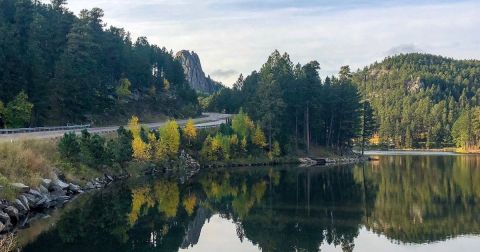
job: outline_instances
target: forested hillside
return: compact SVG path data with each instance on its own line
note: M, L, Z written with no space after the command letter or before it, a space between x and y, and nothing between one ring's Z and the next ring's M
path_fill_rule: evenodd
M258 72L254 71L247 77L240 76L232 89L223 89L217 94L203 100L202 104L209 110L224 111L228 113L236 113L242 108L253 120L261 122L271 143L271 139L277 139L287 151L291 150L302 149L309 151L311 144L332 147L340 151L351 145L353 139L361 134L361 105L358 90L352 82L352 76L348 66L342 67L337 77L327 77L323 82L318 73L320 66L318 62L313 61L304 65L294 65L291 61L288 54L281 54L276 50Z
M383 61L372 65L354 74L354 81L374 109L376 118L379 126L378 131L381 141L385 144L391 144L397 147L428 147L426 148L449 146L470 147L480 145L480 114L476 107L480 105L480 61L472 60L457 60L426 54L406 54L387 58Z
M140 37L134 42L127 31L120 28L106 26L102 20L103 14L102 9L82 10L78 18L65 7L66 0L52 0L51 4L45 4L30 0L0 0L0 102L0 119L9 127L15 127L78 123L103 120L128 119L131 114L144 115L158 114L162 113L171 116L186 116L198 113L199 108L196 94L188 85L181 65L167 49L150 44L145 37ZM9 115L22 115L23 120Z

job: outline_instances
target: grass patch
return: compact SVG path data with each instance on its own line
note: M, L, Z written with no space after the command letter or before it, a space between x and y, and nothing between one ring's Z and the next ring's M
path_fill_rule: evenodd
M85 184L89 181L97 177L100 177L102 174L98 171L92 168L90 168L84 165L73 165L72 163L64 162L60 162L58 163L59 171L66 181L72 182L76 184L84 185Z
M23 140L18 142L6 143L0 143L0 174L10 182L22 183L31 186L37 186L40 182L40 178L52 178L54 175L54 167L53 162L58 159L58 153L56 150L56 143L52 140Z
M31 187L37 187L40 183L42 178L54 178L57 174L62 176L65 180L79 184L83 184L87 181L102 175L99 172L92 168L87 167L83 165L73 165L69 163L62 162L60 156L58 149L58 141L53 139L47 139L45 140L23 140L12 142L0 142L0 198L9 200L13 200L18 195L18 191L9 184L14 183L21 183Z

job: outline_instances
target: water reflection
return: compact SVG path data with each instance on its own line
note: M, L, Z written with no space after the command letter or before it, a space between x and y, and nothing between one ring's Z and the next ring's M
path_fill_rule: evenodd
M480 197L480 181L479 156L382 156L379 161L357 166L326 167L305 169L288 167L282 168L240 168L201 173L185 185L174 179L159 179L144 181L127 181L101 192L82 197L62 211L54 226L35 237L25 237L30 243L23 245L24 251L85 251L85 247L92 251L177 251L181 249L200 249L209 246L207 240L236 240L240 242L230 244L229 250L234 251L247 249L269 251L317 251L321 248L333 247L345 251L354 251L357 242L361 244L365 232L381 234L382 238L377 236L379 243L385 237L396 243L405 243L404 248L418 244L434 242L462 235L477 235L480 229L480 212L477 202ZM204 230L206 226L211 227L210 221L223 228ZM20 236L28 236L29 232L22 232Z

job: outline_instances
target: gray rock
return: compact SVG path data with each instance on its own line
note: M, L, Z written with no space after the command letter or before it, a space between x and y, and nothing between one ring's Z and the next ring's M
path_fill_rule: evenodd
M48 190L49 190L52 183L52 180L48 179L42 179L41 185L47 189Z
M19 211L20 212L24 213L29 211L29 210L28 206L25 206L19 199L15 199L14 204Z
M20 195L18 199L19 199L24 206L29 210L30 210L29 207L29 202L25 195Z
M34 195L36 197L41 197L42 195L39 191L34 189L31 189L27 192L31 195Z
M213 93L221 89L221 87L218 83L207 77L203 71L200 60L198 56L195 52L192 52L185 50L177 52L176 57L182 65L187 80L191 87L196 90L205 93Z
M70 198L69 196L60 196L56 198L55 201L59 203L63 203L71 199Z
M39 186L39 191L43 194L48 194L49 193L48 188L47 188L42 185Z
M49 199L46 197L41 198L39 201L38 200L35 204L35 207L33 208L46 208L50 207L48 205Z
M85 185L85 189L89 190L94 189L95 189L95 187L93 183L91 182L87 182L86 187Z
M55 199L61 196L65 196L66 194L66 192L62 190L56 190L52 192L51 191L50 196L53 198L51 199Z
M5 226L4 224L0 222L0 232L1 232L6 228L6 224Z
M24 197L27 199L29 207L32 208L41 197L40 195L40 197L33 195L29 194L25 194Z
M81 189L80 186L70 183L68 187L68 189L76 193Z
M8 214L2 211L0 211L0 222L4 224L6 224L10 223L10 218Z
M5 208L4 211L10 218L10 220L18 221L19 219L19 213L17 209L16 208L12 206L9 206Z
M70 185L66 183L58 179L53 181L53 185L57 186L61 188L63 190L67 189L69 186Z
M28 192L30 188L27 186L21 183L11 183L10 185L16 189L22 192Z

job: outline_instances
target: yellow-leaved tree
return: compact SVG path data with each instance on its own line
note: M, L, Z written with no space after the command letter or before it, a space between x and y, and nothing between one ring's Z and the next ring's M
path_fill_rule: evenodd
M266 138L259 124L257 124L257 125L255 128L254 135L253 133L252 139L252 143L256 146L260 148L264 148L267 144L266 143Z
M243 109L240 109L239 113L232 118L232 128L235 133L236 133L241 137L248 137L250 133L254 130L255 126L253 122L248 115L244 112L243 113Z
M244 137L243 138L240 145L241 146L241 150L244 152L248 151L247 150L248 144L247 139L248 138Z
M140 135L141 127L138 117L134 116L133 115L128 124L129 129L132 133L133 138L132 143L133 154L133 158L143 161L149 160L151 158L150 151L151 148L149 144L145 143L142 139Z
M168 120L164 126L160 129L160 144L164 149L165 153L164 154L169 157L174 157L178 152L180 145L180 136L179 127L176 121L174 120Z
M269 158L272 159L279 157L280 157L281 153L281 149L280 145L278 141L274 141L272 148L272 149L268 154Z
M188 195L183 201L183 205L185 210L190 217L193 214L195 207L197 203L197 199L195 195Z
M183 130L184 134L188 141L189 146L190 145L192 140L196 140L195 139L197 136L197 129L194 124L193 120L190 118L187 122Z
M160 213L164 213L167 218L173 218L177 215L177 211L180 200L180 196L179 189L177 184L173 182L156 182L154 186L154 196L157 202L158 210Z
M170 89L170 82L166 79L164 79L163 86L165 91L169 91Z
M138 136L140 136L140 133L141 127L139 123L139 118L135 116L131 116L133 117L129 120L128 127L131 132L133 136L133 137Z

